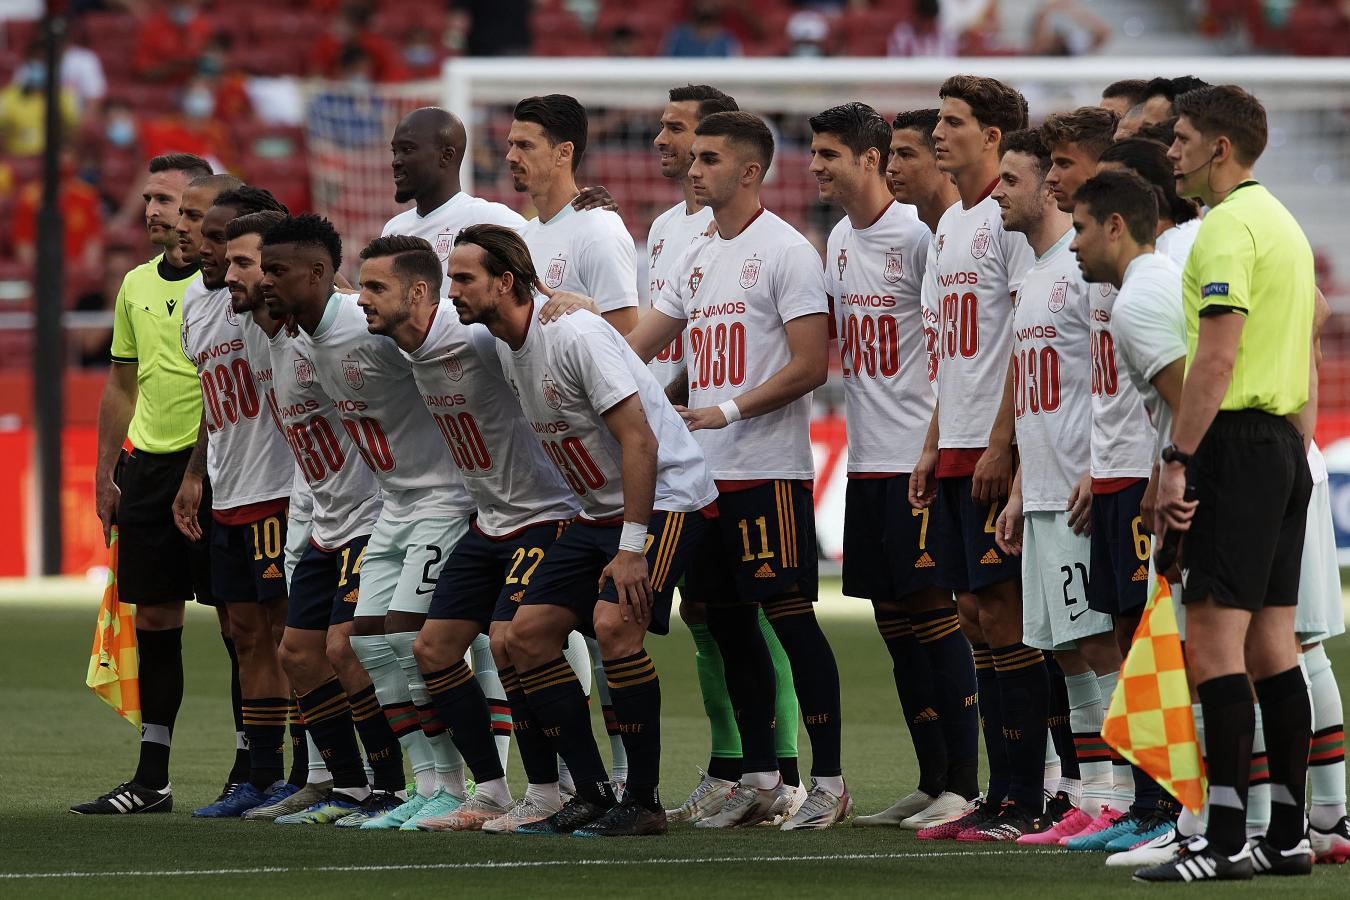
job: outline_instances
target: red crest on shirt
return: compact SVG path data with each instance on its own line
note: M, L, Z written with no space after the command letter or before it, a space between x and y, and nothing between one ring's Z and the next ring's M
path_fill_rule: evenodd
M453 242L456 232L454 231L443 231L438 234L434 244L434 249L437 255L442 261L446 260L453 246Z
M845 274L847 266L847 248L841 248L837 260L837 266L840 280L842 280Z
M688 284L691 298L696 295L704 275L701 270L701 267L695 266L689 277Z
M342 369L344 377L349 386L356 390L360 390L364 387L363 375L358 361L350 358L342 360Z
M1111 292L1114 288L1114 286L1107 282L1101 282L1098 287L1100 294L1100 296L1104 298L1110 295Z
M1068 286L1068 281L1058 281L1052 287L1048 302L1048 307L1051 312L1056 313L1060 311L1064 308L1067 296Z
M550 288L557 288L562 284L566 263L566 259L561 257L556 257L551 260L546 272L544 282Z
M972 241L971 250L971 255L977 259L983 258L987 252L992 235L988 225L983 225L975 231Z
M739 283L742 288L747 290L753 287L757 282L762 266L762 261L755 258L745 260L740 276Z
M301 357L294 361L294 369L296 381L298 385L304 388L308 388L313 384L314 378L314 370L311 362L306 358Z
M443 367L447 377L456 382L462 378L464 373L462 366L456 355L452 353L443 361Z
M553 379L546 375L542 381L542 390L543 396L547 404L555 410L559 410L562 405L562 398Z
M903 274L903 257L901 253L897 252L887 252L885 255L885 261L883 275L884 280L891 284L895 284L899 282Z
M662 237L652 249L651 254L651 265L654 265L663 251L664 243L664 239Z
M239 326L239 321L238 314L236 313L231 304L227 302L225 309L225 317L229 325L234 326Z

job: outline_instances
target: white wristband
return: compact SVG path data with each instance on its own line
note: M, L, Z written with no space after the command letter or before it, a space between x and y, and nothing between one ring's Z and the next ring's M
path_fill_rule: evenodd
M647 525L628 522L625 521L622 526L618 550L644 554L648 535Z
M731 424L741 420L742 416L741 412L734 399L730 399L720 404L718 407L725 417L727 424Z

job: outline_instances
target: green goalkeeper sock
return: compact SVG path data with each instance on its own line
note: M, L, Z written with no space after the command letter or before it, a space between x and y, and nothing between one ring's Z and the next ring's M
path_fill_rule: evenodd
M758 614L758 621L773 663L776 681L775 719L776 723L776 754L780 760L790 759L795 761L799 754L797 743L799 720L799 707L788 656L761 608Z
M727 780L737 780L740 776L742 750L740 737L726 683L723 661L718 647L707 626L702 623L689 625L696 649L696 670L711 734L711 750L708 774Z

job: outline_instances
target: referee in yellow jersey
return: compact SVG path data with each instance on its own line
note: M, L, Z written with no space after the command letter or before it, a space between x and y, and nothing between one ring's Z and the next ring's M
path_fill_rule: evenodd
M194 249L181 244L176 226L183 192L192 178L213 173L209 162L192 154L175 153L152 158L143 192L149 240L163 248L161 254L126 274L115 304L111 368L99 408L96 502L106 541L114 524L118 529L118 587L121 600L136 605L136 628L140 662L139 681L143 723L138 767L132 778L98 799L71 807L78 814L123 814L170 811L173 805L167 769L172 731L183 694L181 639L186 600L211 601L207 541L188 542L176 528L171 507L197 437L202 408L196 371L181 346L182 301L186 288L198 275ZM208 498L201 504L203 529L210 527ZM128 453L121 448L128 439L133 449Z
M1182 274L1188 345L1186 380L1170 443L1163 452L1157 504L1160 532L1185 531L1181 563L1188 668L1200 697L1206 734L1210 811L1206 835L1192 839L1173 861L1136 872L1136 878L1155 882L1250 878L1255 874L1311 874L1312 854L1305 836L1304 793L1311 729L1310 705L1296 657L1295 614L1311 481L1304 441L1293 420L1308 401L1315 298L1313 255L1305 235L1287 209L1252 177L1252 168L1267 144L1267 119L1262 103L1238 86L1201 87L1178 97L1175 139L1169 152L1180 193L1209 206ZM1245 831L1246 803L1254 729L1253 689L1261 708L1271 781L1271 816L1267 834L1249 846Z

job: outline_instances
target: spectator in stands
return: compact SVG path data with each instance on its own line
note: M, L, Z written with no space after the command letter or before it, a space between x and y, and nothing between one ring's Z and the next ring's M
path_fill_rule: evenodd
M352 0L344 4L338 15L330 18L330 29L315 40L311 50L308 69L310 75L331 79L341 78L342 56L346 50L355 47L363 51L369 64L369 75L375 82L392 82L406 80L408 73L397 49L389 39L372 31L369 26L373 8L364 0Z
M338 146L363 148L387 145L387 129L384 123L384 107L382 99L368 90L373 74L373 63L368 54L358 45L351 45L344 50L339 60L338 80L342 86L316 94L307 111L307 126L309 138L321 142L330 142Z
M605 37L605 55L611 58L617 58L636 57L641 55L638 43L638 35L632 28L625 24L620 24L609 31Z
M142 261L143 257L137 257L130 247L120 244L108 248L102 272L102 282L99 288L79 293L74 303L74 310L81 312L112 312L125 273ZM112 330L110 326L68 330L68 339L77 348L82 368L105 367L110 363L110 351Z
M107 83L102 64L97 54L78 43L84 32L83 19L69 19L67 29L62 32L61 83L70 90L76 99L81 117L88 121L98 116L107 92Z
M471 22L465 44L465 51L472 56L529 55L532 40L529 11L532 0L454 0L453 4L456 9L468 14Z
M741 52L740 44L734 36L722 23L722 0L692 0L686 20L674 26L667 34L663 43L662 54L668 56L698 58L739 56Z
M213 32L211 24L199 11L200 0L159 0L153 12L143 20L137 34L132 63L134 72L143 78L170 84L183 84L196 73L199 59Z
M46 70L42 44L36 40L30 43L9 84L0 90L0 156L21 157L33 157L41 154L45 145L45 98ZM63 127L69 132L74 129L78 119L76 99L72 91L63 87L59 99Z
M817 9L797 10L787 21L786 31L789 44L788 55L800 57L817 57L825 55L825 44L830 34L829 20Z
M77 176L75 156L68 148L61 153L58 204L62 217L64 254L67 267L97 268L102 258L102 218L98 191ZM31 267L36 264L36 222L41 200L41 181L32 181L20 188L13 211L11 234L16 260Z
M233 42L227 34L223 33L211 37L199 60L197 78L201 86L211 90L215 118L232 124L252 117L253 111L247 88L247 76L235 61L235 57L231 50ZM204 107L204 102L199 98L197 104Z
M888 41L887 52L888 56L905 57L915 56L930 57L953 57L959 54L959 33L942 21L940 0L917 0L914 7L914 17L912 21L906 20L897 24Z
M108 102L104 116L104 136L114 150L120 152L130 152L135 146L139 136L139 126L137 118L129 105L122 101L115 100Z
M412 78L433 78L438 75L443 54L435 39L438 37L424 28L415 27L409 29L403 36L401 43L404 65Z
M1114 36L1111 27L1078 0L1046 0L1037 11L1033 20L1031 41L1027 51L1032 56L1077 56L1095 52Z
M230 171L237 163L237 156L227 127L215 117L215 96L210 82L200 76L195 76L185 87L180 99L180 111L152 118L142 123L140 129L141 149L143 157L150 158L172 152L189 152L208 159L217 172Z

